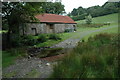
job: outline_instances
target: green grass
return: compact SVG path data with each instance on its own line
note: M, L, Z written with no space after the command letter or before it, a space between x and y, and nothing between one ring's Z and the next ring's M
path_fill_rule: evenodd
M5 68L9 66L10 65L14 64L16 62L14 62L17 56L11 56L10 53L6 52L8 51L3 51L2 54L2 68Z
M117 53L118 49L118 45L112 43L115 42L120 42L116 40L113 35L107 34L101 34L99 35L98 35L93 38L92 38L87 42L83 42L79 43L77 47L72 50L74 51L69 52L69 54L64 57L63 60L58 63L58 65L55 65L52 73L51 78L79 78L77 79L86 78L115 78L119 76L119 74L117 72L118 68L117 63L118 63L116 57L117 59L118 54ZM112 41L111 39L112 37Z
M93 20L93 23L104 23L108 22L113 23L118 23L118 13L114 13L116 14L112 14L98 17L93 18L92 22ZM84 24L85 22L85 20L81 20L79 21L75 21L79 24Z
M40 72L39 72L35 69L33 69L25 75L24 78L38 78L40 76Z
M83 40L87 41L89 37L93 37L98 34L103 33L107 33L111 34L118 33L118 27L114 27L106 30L103 30L98 32L94 32L84 37Z
M26 49L22 47L23 48L16 48L4 51L2 51L2 68L4 68L8 67L16 62L15 61L15 60L21 57L26 57L27 56Z
M81 38L79 37L84 34L81 32L88 32L93 30L93 31L98 29L110 27L108 26L104 26L99 28L89 27L78 27L76 32L65 33L61 33L57 34L61 37L61 40L49 40L45 42L38 44L37 43L37 47L40 47L51 46L65 40L71 38L75 38L73 39ZM85 39L86 39L91 36L101 33L107 32L108 33L117 33L118 28L116 27L114 27L110 29L97 32L93 32L93 33L86 36L85 35ZM110 26L115 26L115 24L111 24Z
M12 78L13 77L18 73L14 71L13 72L7 73L2 76L5 78Z

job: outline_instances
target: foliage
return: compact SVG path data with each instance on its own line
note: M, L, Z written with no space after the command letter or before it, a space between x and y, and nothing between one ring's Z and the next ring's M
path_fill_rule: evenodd
M90 45L98 46L96 47L101 46L104 44L110 44L111 40L111 35L106 33L104 33L94 36L94 38L90 38L92 37L88 38L88 42L92 44Z
M37 20L34 15L43 13L47 13L60 14L65 13L64 7L65 6L60 3L62 2L54 2L56 3L48 2L36 2L38 3L34 2L33 3L25 2L15 2L17 3L11 2L3 2L2 5L3 3L2 8L2 22L4 25L3 24L3 29L4 29L8 30L7 35L7 40L8 48L12 47L12 42L17 42L18 40L11 41L14 39L11 39L11 34L15 34L20 35L19 32L20 34L20 30L19 25L23 23L37 21ZM24 29L25 26L21 27ZM29 40L28 42L30 42Z
M42 4L42 8L44 11L44 13L59 14L61 14L65 13L64 5L60 2L54 2L56 3L50 2L46 2Z
M31 35L24 35L22 38L21 44L22 43L24 45L28 46L32 46L36 44L37 43L37 39L33 38L35 37Z
M92 22L92 16L90 14L84 18L86 18L85 21L86 19L86 24L91 24Z
M22 45L21 40L22 42L22 38L17 34L11 34L11 46L13 47L17 47L18 45L18 47Z
M89 15L86 13L76 16L72 16L71 18L76 21L85 19L85 16Z
M111 2L106 2L104 5L100 6L96 5L98 6L94 6L87 8L82 8L81 6L77 8L74 8L72 12L67 15L71 17L72 15L72 19L75 20L75 21L84 19L86 15L83 14L87 14L85 13L90 14L91 14L92 17L104 16L105 15L116 13L118 13L118 11L120 7L119 8L119 3Z
M119 77L118 70L118 53L117 55L118 48L112 46L112 42L111 38L113 37L112 35L110 36L107 34L101 34L99 35L98 35L93 38L92 37L92 41L90 40L87 42L80 42L76 48L63 58L62 62L61 60L56 66L55 64L53 71L54 69L52 76L51 74L51 78L79 78L77 79L86 78L117 78ZM103 41L110 40L110 42L104 43L99 43L103 45L100 46L96 46L92 45L94 43L98 41L101 37ZM100 37L99 39L97 38Z
M74 8L72 12L71 11L70 15L75 16L83 14L86 12L86 9L85 9L80 6L78 9Z
M56 34L50 34L49 37L49 39L57 40L61 40L60 36Z
M65 29L65 32L73 32L75 30L71 29Z
M37 38L38 42L42 43L47 41L48 39L48 38L46 34L42 34L38 35L38 40Z
M7 36L7 41L8 39L7 44L8 48L12 47L11 44L12 46L12 42L13 39L10 38L12 37L11 34L15 34L19 35L19 24L32 21L34 21L37 19L33 16L37 13L41 13L42 10L40 9L38 5L42 4L40 3L32 3L18 2L15 3L13 2L8 3L10 2L3 2L2 5L2 23L7 25L3 25L3 27L7 27L5 26L9 27L5 29L8 29ZM13 43L14 42L16 41L13 41Z

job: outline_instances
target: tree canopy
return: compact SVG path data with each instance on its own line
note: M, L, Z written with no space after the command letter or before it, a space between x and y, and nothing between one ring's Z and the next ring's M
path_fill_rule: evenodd
M75 8L73 9L71 13L68 14L68 17L69 15L72 19L76 20L80 20L85 19L86 13L87 15L91 14L92 17L96 17L105 15L115 13L117 13L120 7L120 5L119 7L120 1L119 3L113 2L106 2L104 5L100 6L98 5L87 8L84 8L80 6L81 7Z

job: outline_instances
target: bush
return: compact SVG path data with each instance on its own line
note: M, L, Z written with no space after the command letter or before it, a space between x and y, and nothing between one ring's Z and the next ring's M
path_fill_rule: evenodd
M56 34L50 34L49 37L49 39L57 40L61 40L61 38Z
M37 43L37 39L33 38L35 37L31 35L26 35L22 37L23 40L22 41L23 45L33 46L34 45Z
M38 42L42 43L47 41L48 39L46 34L42 34L38 35L38 40L37 38Z
M92 22L92 17L89 13L89 15L84 17L87 19L85 19L86 23L87 24L91 24Z
M71 29L65 29L65 32L73 32L75 30Z

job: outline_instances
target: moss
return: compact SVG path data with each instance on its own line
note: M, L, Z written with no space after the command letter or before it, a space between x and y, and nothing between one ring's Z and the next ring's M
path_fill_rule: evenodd
M25 75L24 78L39 78L40 74L40 72L39 72L35 69L33 69Z
M10 78L16 76L17 72L15 71L9 73L3 74L3 78Z

